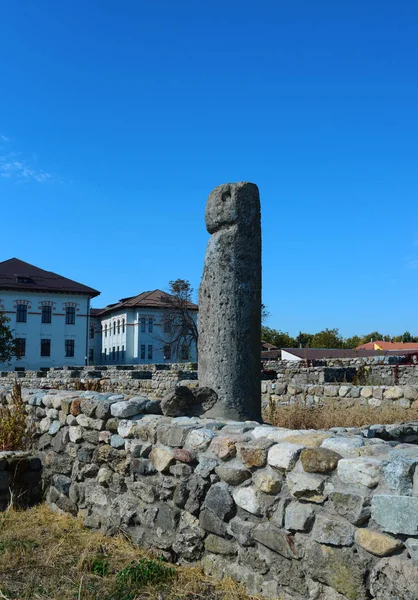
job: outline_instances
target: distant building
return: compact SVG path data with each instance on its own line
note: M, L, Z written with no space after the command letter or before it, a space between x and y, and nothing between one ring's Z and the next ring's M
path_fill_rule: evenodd
M143 364L173 362L196 361L196 348L194 344L190 348L185 345L181 348L179 356L174 356L167 344L170 332L163 329L168 327L163 318L164 314L167 309L167 299L170 295L158 289L157 290L144 292L136 296L121 299L118 303L111 304L102 309L92 309L89 336L89 364ZM197 317L198 306L190 302L189 310Z
M281 351L281 359L288 361L308 361L347 358L357 358L378 356L402 356L411 354L411 350L380 350L359 348L353 349L335 349L303 348L283 348Z
M393 351L418 350L418 343L391 342L388 342L380 340L372 341L365 344L358 346L356 350L376 350Z
M11 320L9 325L19 343L20 359L14 359L10 365L0 365L3 370L18 368L39 370L43 367L84 365L87 357L90 305L90 299L100 295L99 291L49 271L44 270L16 258L0 262L0 308Z

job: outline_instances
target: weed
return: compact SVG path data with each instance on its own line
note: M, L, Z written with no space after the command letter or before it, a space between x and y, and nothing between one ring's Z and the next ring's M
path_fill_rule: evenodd
M0 405L0 451L11 450L21 450L26 448L29 444L31 436L31 432L28 426L26 408L22 396L20 384L15 381L11 395L11 403L8 405Z

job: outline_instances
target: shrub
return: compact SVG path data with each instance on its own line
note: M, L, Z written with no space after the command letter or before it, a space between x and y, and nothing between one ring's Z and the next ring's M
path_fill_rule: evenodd
M21 387L16 381L13 386L11 397L11 405L0 406L0 451L11 450L22 450L28 446L30 439L30 433L27 422L27 417L25 405L22 398Z

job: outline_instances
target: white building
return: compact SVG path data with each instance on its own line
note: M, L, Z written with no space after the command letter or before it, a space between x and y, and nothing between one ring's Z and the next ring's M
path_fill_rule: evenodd
M15 338L19 340L21 358L12 361L11 365L0 365L1 370L26 369L24 370L38 370L43 367L66 366L80 366L86 363L88 343L90 300L101 293L96 290L51 272L44 270L15 258L0 262L0 308L11 321L9 325Z
M89 338L89 364L143 364L173 362L196 361L196 348L194 343L191 347L185 344L180 352L180 356L173 356L167 344L170 335L169 331L163 331L166 326L163 315L167 310L167 300L168 294L160 290L155 290L142 293L136 296L121 299L118 303L109 305L103 309L92 309ZM190 302L188 308L197 320L198 306Z

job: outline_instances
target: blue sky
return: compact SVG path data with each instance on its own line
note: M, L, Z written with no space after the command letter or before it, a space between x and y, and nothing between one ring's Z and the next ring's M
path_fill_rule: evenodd
M407 330L418 336L416 301L418 287L418 5L415 1L355 0L348 2L297 0L290 2L279 0L97 0L65 2L23 0L0 3L0 193L2 224L0 261L14 256L102 290L95 307L150 289L166 289L170 279L186 278L198 289L208 235L204 225L205 200L213 187L224 182L245 180L257 183L261 194L263 234L263 299L270 312L269 325L293 333L338 327L345 336L377 330L394 335Z

